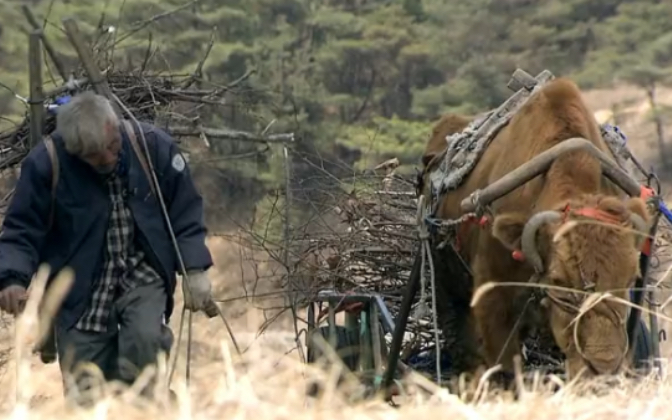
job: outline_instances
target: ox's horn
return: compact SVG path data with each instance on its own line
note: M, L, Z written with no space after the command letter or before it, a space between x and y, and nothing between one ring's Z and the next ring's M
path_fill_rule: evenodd
M536 235L540 226L547 223L552 223L561 220L562 214L557 211L544 211L536 214L530 218L524 227L521 240L521 245L523 253L525 257L539 274L544 271L543 262L537 247L536 240Z

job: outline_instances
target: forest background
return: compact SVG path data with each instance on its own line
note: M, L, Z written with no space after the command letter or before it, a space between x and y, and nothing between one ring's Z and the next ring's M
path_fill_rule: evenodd
M202 0L193 3L186 0L4 0L0 5L0 128L7 128L24 117L26 108L14 95L28 97L27 62L27 24L19 6L28 3L40 21L47 17L45 29L67 66L74 65L75 56L62 31L61 18L72 15L91 39L114 35L154 16L161 16L119 43L115 58L119 68L138 68L150 45L157 57L151 64L153 72L190 73L214 38L214 45L202 69L206 83L224 85L254 72L233 90L225 105L201 116L207 126L259 132L275 119L271 132L295 132L296 140L291 150L294 186L310 189L310 179L318 172L341 175L368 168L394 156L401 162L400 172L410 173L415 169L433 123L445 112L477 113L496 107L510 95L505 84L517 66L534 75L547 68L557 76L571 76L584 90L634 88L652 105L645 118L654 128L647 144L658 147L654 163L662 173L669 167L665 145L665 120L670 110L655 94L669 83L672 64L672 2L651 0ZM208 200L207 218L212 231L227 230L234 215L250 219L269 193L284 186L281 148L234 141L215 141L206 152L195 152L190 161ZM609 102L614 111L633 105L625 100Z

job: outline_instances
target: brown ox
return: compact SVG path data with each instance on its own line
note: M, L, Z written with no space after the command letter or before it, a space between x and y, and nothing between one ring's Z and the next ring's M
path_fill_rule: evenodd
M482 362L472 355L478 347L488 366L501 363L505 371L512 372L514 356L520 352L520 327L516 334L511 334L518 319L530 322L542 315L541 328L547 328L566 357L567 374L572 378L585 368L591 374L614 373L623 368L628 346L625 318L628 308L612 301L602 301L581 317L577 327L570 325L587 294L546 291L543 308L535 314L529 310L521 317L523 306L532 289L517 287L497 287L487 292L471 310L467 303L473 291L485 283L528 282L534 273L532 261L540 261L543 269L539 283L567 287L584 291L611 292L618 297L628 300L627 289L632 287L639 270L638 261L643 235L649 219L644 201L637 197L629 198L615 185L604 177L599 161L584 151L575 151L559 157L545 173L536 177L491 204L493 218L487 225L463 224L458 232L459 253L471 270L473 284L465 285L460 277L437 267L437 286L440 320L445 334L450 337L448 348L458 371L475 371ZM441 219L458 219L463 213L459 204L474 191L484 188L547 149L573 137L584 138L612 158L611 152L601 136L598 124L584 102L577 85L565 79L554 79L533 96L495 137L485 151L474 169L458 189L444 194L440 199L436 216ZM470 121L466 117L445 116L436 126L423 158L423 194L429 198L427 173L438 166L447 134L461 131ZM447 254L435 253L434 260L439 267L448 259ZM581 221L569 230L569 221Z

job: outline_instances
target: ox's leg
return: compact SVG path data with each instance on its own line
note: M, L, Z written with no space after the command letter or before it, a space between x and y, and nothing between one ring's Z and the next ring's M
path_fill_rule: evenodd
M444 351L449 355L451 362L451 374L457 376L462 373L473 372L482 362L478 349L475 324L470 308L471 286L471 277L451 247L448 246L442 250L432 249L436 280L437 307L439 324L446 342Z
M491 367L501 363L502 369L502 378L507 382L513 378L514 368L514 357L520 353L520 344L518 328L514 331L517 321L521 315L516 309L515 303L517 298L515 290L511 288L496 288L488 291L482 295L473 309L479 332L482 338L483 351L487 364ZM477 279L475 283L480 285L492 282L498 283L497 279Z

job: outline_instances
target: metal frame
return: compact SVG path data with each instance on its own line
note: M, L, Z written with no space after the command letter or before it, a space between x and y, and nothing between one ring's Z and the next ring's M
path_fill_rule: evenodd
M654 252L654 242L652 239L651 244L651 249L649 255L640 252L640 260L639 262L641 274L636 280L632 300L634 304L642 306L645 294L648 290L649 271L651 264L651 256ZM641 317L641 310L637 308L632 308L627 323L627 330L631 347L635 345L638 338L638 330L637 325ZM650 229L649 233L654 239L657 231L660 212L657 210L654 220L654 222ZM652 351L657 355L660 350L651 342ZM652 330L650 335L653 339L654 332ZM657 316L656 319L652 324L657 324ZM656 315L650 314L652 318Z
M379 321L381 322L383 329L386 333L393 333L395 328L394 324L394 320L389 310L381 297L377 294L363 293L341 293L331 290L323 290L318 292L316 296L310 300L310 305L308 311L309 323L309 327L316 328L316 325L311 324L314 320L314 305L318 303L325 302L329 303L330 312L335 310L337 304L364 303L371 303L376 307L379 312Z
M408 372L409 368L398 360L399 353L390 352L384 341L384 334L393 334L397 331L394 320L387 306L380 295L365 293L341 293L331 290L322 290L309 301L307 319L306 347L313 331L318 330L320 323L317 319L318 313L322 308L322 304L326 303L328 307L327 318L327 324L330 330L328 342L332 348L336 349L336 339L335 332L337 312L345 311L345 327L350 331L356 331L359 336L359 368L358 373L361 379L371 379L369 384L374 392L380 390L385 375L389 372L393 380L396 373L403 373ZM343 306L355 303L364 304L355 311L350 311Z
M648 344L652 350L652 358L651 363L656 372L659 376L663 374L660 359L660 333L657 313L653 309L654 293L655 289L650 284L650 272L652 258L655 254L655 240L661 216L672 224L672 212L667 208L658 191L656 196L653 197L656 213L649 234L651 238L651 247L649 255L642 253L640 256L640 268L642 275L636 282L632 302L642 307L645 293L648 293L649 310L651 309L649 316L650 339ZM637 338L637 324L641 316L641 310L633 307L628 320L628 332L633 344Z

